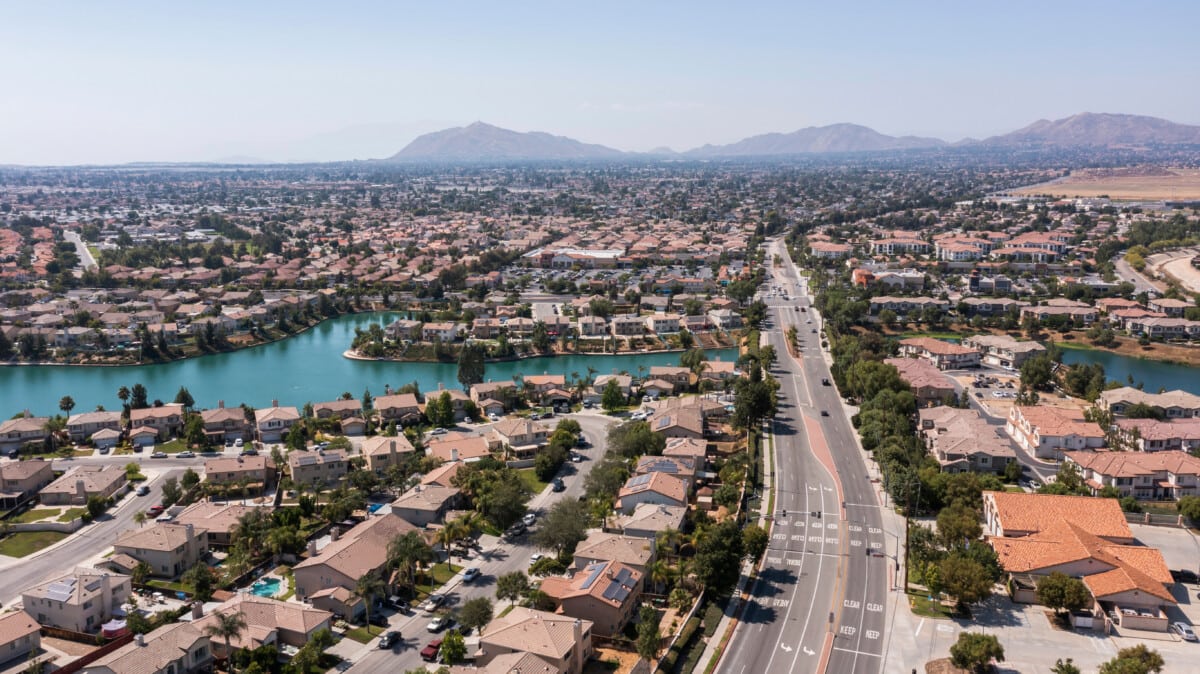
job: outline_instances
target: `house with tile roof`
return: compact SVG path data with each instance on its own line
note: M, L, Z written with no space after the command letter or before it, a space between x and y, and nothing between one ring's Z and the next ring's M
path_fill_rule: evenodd
M463 461L468 462L491 456L491 449L488 440L483 436L459 432L451 432L431 437L426 443L425 451L427 456L434 457L444 462Z
M183 427L183 409L182 405L172 403L158 407L150 407L130 410L130 429L151 428L156 431L158 439L163 440L179 434Z
M81 442L90 437L96 432L103 429L120 430L121 426L121 411L93 411L70 415L66 427L71 440L75 442Z
M0 465L0 508L11 509L28 499L35 497L39 491L54 480L54 473L51 461L12 461Z
M1016 460L1015 453L1008 441L998 433L997 429L985 420L973 409L962 409L940 406L919 410L920 433L926 446L945 472L988 472L1002 474L1008 464Z
M296 597L302 601L322 590L333 587L342 587L353 591L359 577L367 573L382 571L386 563L388 544L396 537L418 529L398 515L391 514L367 519L345 532L335 536L328 544L293 567Z
M1122 387L1101 392L1097 400L1097 405L1119 416L1123 416L1130 407L1136 405L1145 405L1160 411L1169 419L1190 418L1200 416L1200 396L1181 390L1176 390L1159 393L1150 393L1131 387Z
M586 663L594 654L592 643L593 625L590 621L536 610L516 605L509 612L494 619L480 630L480 651L475 660L476 667L508 674L515 670L507 669L492 669L492 665L497 662L507 667L522 663L529 664L525 656L531 655L544 662L550 667L549 671L567 674L581 674ZM547 671L546 669L517 669L521 674Z
M941 370L977 367L980 365L980 354L978 350L961 345L937 339L924 337L918 337L899 340L900 356L925 359Z
M364 458L366 468L382 475L388 471L391 467L400 465L407 457L415 453L415 448L403 433L395 436L375 436L365 439L361 446L361 453Z
M1057 571L1081 579L1095 600L1095 607L1106 616L1116 616L1121 625L1166 632L1168 620L1162 608L1177 604L1170 590L1173 580L1160 551L1137 543L1116 500L1087 497L985 491L983 495L985 539L997 553L1001 566L1014 582L1017 600L1035 601L1036 580Z
M1024 449L1039 458L1060 460L1063 452L1073 450L1093 449L1104 447L1106 442L1104 431L1097 423L1086 421L1079 410L1039 405L1012 405L1005 426L1005 432Z
M94 634L119 611L132 592L131 577L127 575L80 567L67 574L58 576L29 588L22 593L22 606L42 625L83 633Z
M347 457L341 450L319 450L315 451L293 450L288 453L287 459L292 480L297 484L309 484L320 483L328 485L333 485L340 481L347 473L349 464Z
M994 335L987 334L967 337L962 341L963 346L978 350L981 354L982 362L987 365L1004 368L1018 369L1028 360L1046 352L1046 348L1037 342L1017 340L1007 335Z
M928 360L916 358L888 358L883 362L894 367L898 370L900 378L909 385L912 392L916 397L919 405L924 406L943 403L949 395L957 398L957 392L951 380L936 366Z
M656 540L659 533L669 530L682 531L686 523L687 507L655 504L651 503L643 503L636 506L630 514L622 515L617 518L617 529L626 536L632 536Z
M619 490L615 509L626 515L631 514L639 504L650 504L676 506L687 506L687 488L685 482L677 477L663 472L652 472L647 474L632 476Z
M446 513L456 507L461 500L461 492L457 487L434 484L418 484L402 494L391 503L391 512L401 517L416 527L421 528L444 521Z
M276 471L273 461L269 456L260 455L256 456L235 456L214 458L205 461L205 479L208 483L228 488L245 486L258 490L268 488L274 484Z
M226 407L223 400L219 400L217 408L204 410L200 412L206 436L212 441L220 443L233 440L250 440L252 428L246 416L245 410L240 406Z
M1114 421L1121 434L1122 441L1142 452L1155 452L1169 450L1181 450L1187 452L1200 448L1200 418L1188 417L1162 421L1151 418L1143 419L1119 418Z
M694 485L698 471L696 461L690 457L645 455L639 458L636 463L633 471L635 475L644 475L659 472L668 474L678 478L684 482L686 490L690 493Z
M273 508L269 506L252 506L235 503L216 502L204 500L194 503L175 516L171 523L182 525L191 524L198 528L204 530L209 547L227 548L232 545L232 536L242 517L257 509L269 514Z
M43 505L70 505L81 506L86 504L89 497L96 496L107 499L128 486L124 467L114 464L102 465L76 465L61 476L41 489L40 500Z
M548 577L542 581L540 589L555 602L557 613L593 623L595 633L602 636L618 635L632 617L640 603L644 574L624 564L614 561L598 561L584 567L570 577Z
M696 407L659 408L647 421L652 431L668 438L679 438L702 439L704 435L705 425L703 412Z
M183 622L167 624L144 635L91 663L83 668L83 674L192 674L210 669L212 664L213 656L210 639L203 631L191 623Z
M571 570L583 569L597 562L616 561L633 568L645 576L656 559L656 540L643 537L630 536L600 531L593 531L576 547Z
M1131 496L1140 500L1167 501L1200 494L1200 459L1184 451L1170 450L1149 453L1095 450L1087 451L1065 452L1064 461L1077 466L1083 479L1094 495L1107 487L1115 488L1122 497Z
M49 421L49 417L33 417L26 411L24 415L0 422L0 452L12 452L18 450L27 443L43 441L47 436L46 426Z
M374 402L374 408L379 414L381 422L385 423L394 421L402 425L407 425L420 422L423 417L420 404L415 395L411 393L391 394L377 397Z
M252 650L264 645L272 644L302 647L320 630L330 628L333 616L332 612L306 606L300 603L280 601L272 598L256 596L247 592L241 592L192 623L202 631L217 623L222 615L241 613L246 623L246 629L230 641L230 646L236 650L243 648ZM226 658L224 638L212 643L216 657Z
M292 426L300 421L301 417L299 410L293 406L279 406L278 401L272 401L272 407L255 410L255 429L261 442L266 443L276 443L281 442L283 437L289 432Z
M40 625L25 610L17 610L0 615L0 664L13 663L28 658L30 654L39 650L41 645Z
M148 565L152 576L171 579L177 578L208 554L207 533L205 529L191 524L177 524L173 522L164 522L128 530L119 534L113 546L115 554L123 554Z

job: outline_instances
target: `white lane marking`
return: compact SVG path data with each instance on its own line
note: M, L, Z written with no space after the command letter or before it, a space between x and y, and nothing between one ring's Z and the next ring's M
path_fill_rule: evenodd
M916 629L914 633L914 638L919 635L925 623L926 619L922 618Z
M834 647L832 650L849 653L866 656L875 657L882 657L882 655L877 653L873 653L851 649L838 647Z
M940 624L937 627L937 631L945 633L955 633L955 627L948 625Z
M801 557L799 569L796 574L798 578L803 576L804 561L808 555ZM790 616L791 611L794 607L794 601L793 604L788 606L784 617L783 624L786 624ZM773 650L765 671L771 671L771 667L774 659L778 651ZM794 599L799 589L800 585L798 582L793 584L792 598ZM805 499L805 512L809 513L809 497L806 492ZM811 617L812 606L810 601L809 614ZM821 560L818 560L818 572L820 569ZM800 638L803 639L803 631ZM805 516L807 521L807 513ZM814 591L813 596L816 596Z

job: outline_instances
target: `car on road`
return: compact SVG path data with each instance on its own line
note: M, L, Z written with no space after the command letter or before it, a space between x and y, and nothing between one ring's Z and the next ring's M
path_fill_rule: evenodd
M506 535L510 538L514 538L526 532L526 526L521 522L517 522L506 531Z
M420 652L420 657L425 661L430 662L434 662L438 660L442 639L435 639L427 644Z
M428 612L434 611L444 603L446 599L444 595L438 594L430 594L425 602L421 606L421 610Z
M577 439L576 443L576 447L581 448L586 448L590 446L590 443L586 437L580 435Z
M150 454L150 458L154 459L158 459L167 458L167 453L160 451L156 451Z
M447 433L447 429L440 427L432 429L429 433L431 435L443 435Z
M382 650L387 650L393 648L401 639L401 633L393 630L390 630L382 636L379 642L378 648Z
M821 383L825 386L830 386L830 380L827 378L822 378Z
M142 485L137 488L136 493L139 496L145 496L149 494L151 489L146 485Z
M481 574L480 570L474 567L470 567L464 571L463 576L463 583L469 583L478 578Z
M579 463L583 462L584 458L583 456L577 453L572 452L570 456L571 462L575 463Z
M177 458L195 458L196 454L188 449L177 454Z
M561 492L566 489L565 485L560 478L554 478L551 483L551 488L553 492Z
M522 519L522 523L526 526L532 526L536 521L536 514L532 513L526 513Z
M546 556L542 553L536 552L530 555L530 560L531 564L537 562Z
M436 633L449 628L455 624L455 621L449 615L442 615L434 617L427 625L427 632Z
M829 416L829 412L826 410L821 410L820 415L823 417L827 417Z
M1198 640L1196 635L1189 624L1181 622L1173 622L1170 626L1170 631L1180 637L1184 640L1194 642Z
M153 516L157 516L163 512L165 508L162 504L158 504L150 507L147 511L149 515Z

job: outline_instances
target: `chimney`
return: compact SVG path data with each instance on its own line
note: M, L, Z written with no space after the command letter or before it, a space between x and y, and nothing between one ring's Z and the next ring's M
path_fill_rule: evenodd
M75 483L75 490L76 496L81 497L86 501L86 493L85 482L81 479L77 479Z
M275 408L279 407L279 403L277 399L273 399L271 407Z
M307 549L308 554L310 558L317 556L317 543L314 539L308 542Z
M572 652L573 656L576 661L574 671L582 671L583 667L583 660L584 650L582 642L582 620L576 619L573 624L573 639Z
M340 538L340 528L335 526L330 530L331 541L338 541Z
M224 400L219 400L218 403L218 409L224 409L225 405L225 404Z
M456 462L459 460L459 456L457 448L451 448L451 461Z
M192 539L194 536L194 525L191 523L186 523L185 526L185 530L188 540Z
M140 647L144 647L145 645L144 635L140 633L135 635L135 641L136 645Z
M203 617L203 603L198 601L192 603L191 608L191 615L193 620L197 620Z
M390 454L395 454L397 450L396 440L390 440L389 446Z

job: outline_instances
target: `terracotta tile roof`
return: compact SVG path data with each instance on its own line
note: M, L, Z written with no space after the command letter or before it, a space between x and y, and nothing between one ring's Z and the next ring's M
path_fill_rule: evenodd
M576 645L574 632L576 619L518 606L505 615L494 619L481 630L480 642L493 644L515 650L527 652L557 660L566 659ZM591 632L593 623L587 620L581 620L581 631L585 636Z
M12 643L25 636L36 633L40 630L40 626L34 618L24 611L20 610L15 612L7 613L0 615L0 645Z
M1068 521L1101 538L1132 540L1133 535L1116 499L1099 499L1087 496L1073 496L986 491L983 495L994 503L999 521L1004 531L1039 532L1063 520Z

